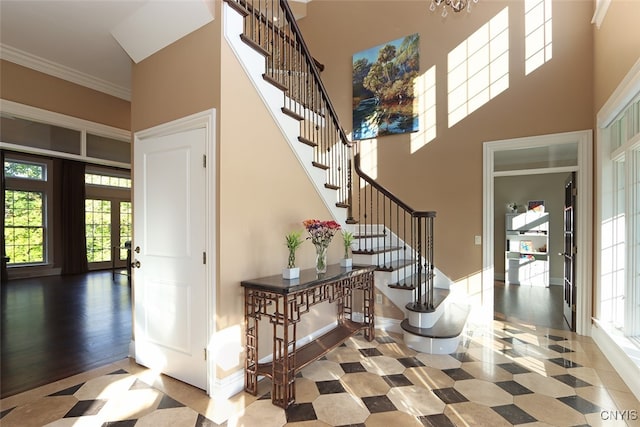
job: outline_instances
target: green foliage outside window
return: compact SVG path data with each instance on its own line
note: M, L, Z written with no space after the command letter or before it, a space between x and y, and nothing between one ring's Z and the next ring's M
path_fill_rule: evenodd
M43 202L44 196L42 192L27 191L5 190L5 231L4 229L6 254L10 259L9 264L40 263L44 262L44 237Z
M92 262L111 261L111 202L107 200L97 200L87 199L85 202L85 211L87 250L87 254L88 262Z

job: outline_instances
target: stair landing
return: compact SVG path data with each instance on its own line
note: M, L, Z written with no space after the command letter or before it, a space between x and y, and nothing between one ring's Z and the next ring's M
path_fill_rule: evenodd
M413 326L409 323L409 319L403 320L401 324L405 344L416 351L433 354L450 354L455 352L457 348L467 320L470 310L469 306L456 303L449 303L442 314L432 327L424 328Z

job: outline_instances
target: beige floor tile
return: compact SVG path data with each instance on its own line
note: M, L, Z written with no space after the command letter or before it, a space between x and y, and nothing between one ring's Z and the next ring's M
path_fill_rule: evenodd
M343 425L363 423L370 414L368 410L361 401L357 401L354 397L346 393L338 393L334 394L321 395L313 402L313 406L318 419L330 425Z
M362 366L369 372L379 375L390 375L399 374L403 373L406 368L396 359L388 356L372 356L374 357L369 357L361 361Z
M295 397L296 403L309 403L316 399L320 394L317 387L315 382L306 378L297 378L295 381Z
M340 381L347 392L359 397L384 395L389 391L390 387L380 376L369 372L359 372L357 373L350 373L343 376Z
M488 406L499 406L513 403L513 396L502 389L493 383L476 379L469 379L455 382L454 388L463 395L470 401Z
M427 366L439 369L452 369L461 367L461 362L449 355L435 355L423 353L420 353L415 357Z
M415 417L406 413L397 411L390 412L386 412L371 414L366 420L365 425L368 427L388 427L392 426L413 427L423 427L423 424Z
M404 374L413 384L430 389L448 388L453 386L455 382L450 376L438 369L430 367L418 367L407 369Z
M151 388L146 389L131 390L118 396L115 396L109 399L99 414L107 421L118 421L139 418L154 411L162 398L162 393L158 390Z
M512 362L512 358L507 357L500 351L491 347L481 346L476 347L468 348L467 352L470 356L477 360L487 363L495 364L504 363L508 363Z
M57 396L55 397L49 397L39 398L29 403L19 406L14 409L0 420L1 427L39 427L55 421L63 417L78 401L74 396Z
M567 373L567 369L564 367L554 363L547 360L541 359L534 357L529 356L525 357L518 357L513 360L523 367L533 372L545 377L550 377L558 375L562 375Z
M326 360L320 360L305 367L301 372L303 377L315 381L324 381L337 380L342 377L345 373L344 371L338 363Z
M288 427L333 427L321 421L315 420L311 420L313 421L304 421L287 423L283 426Z
M496 412L487 406L473 402L463 402L452 404L447 406L444 412L456 426L480 426L503 427L511 427L512 425Z
M514 374L514 380L535 393L552 397L560 397L575 395L575 389L559 381L554 378L541 376L535 373L526 373L524 374Z
M73 394L79 400L102 399L109 399L127 392L136 379L135 377L127 373L123 374L106 375L95 378L88 381L79 389Z
M464 362L461 367L475 378L481 380L496 382L512 380L514 375L506 371L495 364L480 362Z
M577 368L568 368L566 372L583 381L587 382L593 386L597 386L599 387L604 386L596 370L592 368L586 367L581 367Z
M356 349L351 347L338 347L327 354L326 358L331 361L339 363L360 362L364 356Z
M445 405L433 392L422 387L414 386L393 387L386 395L390 399L397 409L405 413L415 416L431 415L444 412Z
M580 387L575 389L576 395L577 395L597 405L605 410L618 410L617 405L610 394L605 388L596 386L592 386L588 387Z
M385 344L380 344L376 347L382 354L386 356L399 358L406 357L416 356L418 352L412 349L401 343L387 343Z
M514 397L514 403L520 408L539 421L555 426L568 426L581 425L586 423L586 419L584 415L561 402L555 398L539 394L527 394Z
M198 419L198 413L187 407L180 407L160 410L141 417L136 423L136 427L193 427Z
M227 422L228 427L236 426L241 427L246 426L275 427L282 427L286 422L286 416L284 410L272 404L270 400L257 400L242 411L233 415Z

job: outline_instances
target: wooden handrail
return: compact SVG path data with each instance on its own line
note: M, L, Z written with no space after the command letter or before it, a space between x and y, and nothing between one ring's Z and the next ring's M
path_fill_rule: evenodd
M419 211L414 209L404 202L383 186L364 172L362 170L360 166L360 155L358 152L354 157L354 167L357 174L370 185L399 206L413 217L436 217L436 211Z
M331 114L330 114L340 134L343 144L351 147L352 144L347 137L345 132L339 122L337 113L328 95L328 93L320 77L320 72L304 40L300 29L289 5L286 0L280 0L280 5L286 14L287 20L297 37L305 58L309 64L315 79L321 91L323 97Z

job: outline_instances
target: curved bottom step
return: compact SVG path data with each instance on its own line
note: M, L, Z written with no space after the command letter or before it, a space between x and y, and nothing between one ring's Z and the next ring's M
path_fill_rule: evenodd
M408 319L403 320L401 324L405 344L409 347L420 352L434 354L450 354L456 351L470 311L470 307L465 305L455 304L450 304L445 309L444 313L432 327L428 328L422 328L411 326Z

